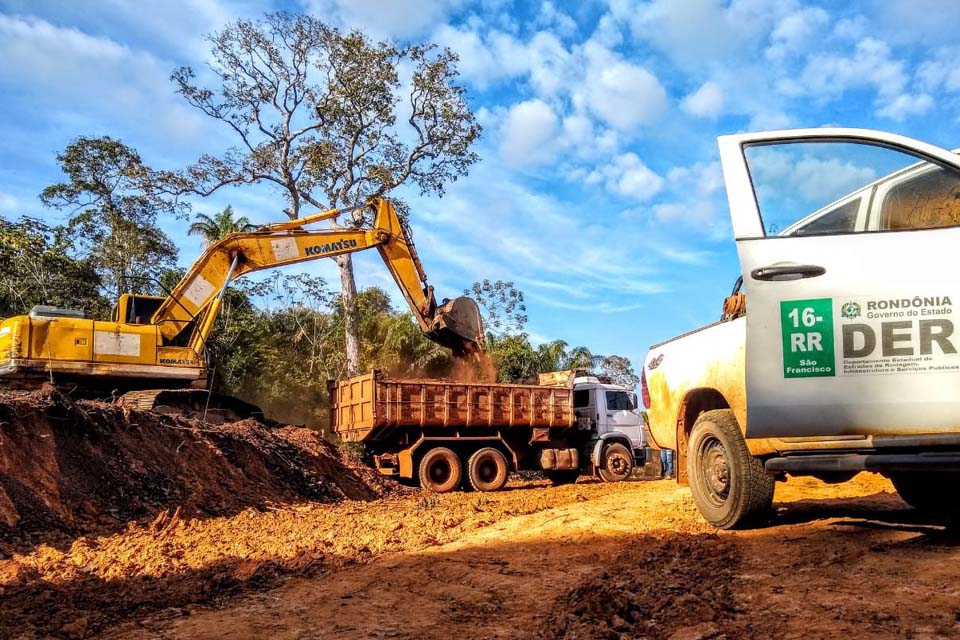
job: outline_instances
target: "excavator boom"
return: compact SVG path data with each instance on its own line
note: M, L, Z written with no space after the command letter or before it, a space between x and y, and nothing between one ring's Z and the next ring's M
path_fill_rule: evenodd
M232 279L250 272L361 251L376 247L425 335L460 356L483 350L483 330L478 308L473 299L461 297L438 306L412 242L392 204L387 199L374 199L367 206L373 210L374 222L370 228L310 230L303 228L321 221L335 218L349 210L330 210L300 219L268 225L254 231L233 233L210 245L197 260L153 315L151 322L159 327L160 334L169 342L191 325L193 333L191 343L199 349L212 328L223 292Z

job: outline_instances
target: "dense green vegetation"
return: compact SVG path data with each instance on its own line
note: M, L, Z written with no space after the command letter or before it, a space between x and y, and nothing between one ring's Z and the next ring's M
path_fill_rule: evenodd
M0 256L6 268L0 271L0 316L23 314L38 303L85 309L90 317L107 319L118 292L160 293L172 287L182 274L173 267L177 248L157 224L160 214L174 220L185 218L180 203L153 193L148 181L140 180L151 171L142 165L136 152L115 140L82 138L70 144L59 157L68 181L43 189L42 201L70 212L66 224L53 226L26 215L15 221L0 220ZM343 297L322 279L287 270L274 272L265 279L238 280L231 287L207 350L214 388L258 403L277 419L315 425L326 424L326 380L347 376L350 366L347 355ZM482 280L463 291L478 301L487 325L487 344L499 382L535 382L537 373L572 368L587 369L618 383L634 385L638 382L628 360L619 356L600 356L557 340L534 346L524 330L528 320L523 294L509 282ZM357 293L360 371L380 369L397 376L440 377L450 375L454 364L448 351L425 338L410 313L393 308L387 291L374 287ZM191 228L209 243L250 223L229 208L213 216L196 215Z

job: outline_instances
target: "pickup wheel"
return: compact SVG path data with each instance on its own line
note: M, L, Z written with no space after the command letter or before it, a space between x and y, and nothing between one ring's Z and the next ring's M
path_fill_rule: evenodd
M545 470L544 474L551 483L555 486L574 484L580 476L580 471L575 469L573 470Z
M960 516L960 496L956 491L957 484L960 479L959 473L913 472L907 473L890 474L890 479L901 498L912 507L927 514L951 517Z
M604 448L601 455L601 462L599 470L599 474L602 480L609 483L620 482L628 479L633 469L633 457L631 452L625 445L618 443L612 443Z
M475 490L486 492L500 490L507 482L509 471L509 466L506 458L502 452L495 448L485 447L472 454L469 459L467 465L469 485Z
M460 485L462 477L462 464L456 453L447 447L436 447L426 452L421 460L419 467L419 480L422 488L438 493L444 493L454 490Z
M746 525L771 507L774 490L774 478L765 474L762 461L752 456L746 446L736 419L731 410L706 411L699 416L691 432L687 460L687 468L691 492L699 511L710 524L723 529L731 529Z

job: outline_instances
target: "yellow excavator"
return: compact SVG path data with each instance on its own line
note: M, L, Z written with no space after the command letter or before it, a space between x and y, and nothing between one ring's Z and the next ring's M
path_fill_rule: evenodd
M438 305L411 240L390 201L378 198L360 207L329 210L298 219L266 225L253 231L232 233L208 246L167 297L123 293L114 308L110 322L88 319L82 311L44 306L34 307L28 314L0 321L0 381L10 386L31 387L45 381L74 385L88 395L116 398L120 404L141 409L163 408L179 413L214 412L231 419L259 413L256 408L236 399L210 394L205 345L211 332L229 282L245 273L376 248L403 294L424 335L461 356L484 351L482 322L476 302L464 296ZM305 229L310 226L364 207L372 208L373 226L357 229Z

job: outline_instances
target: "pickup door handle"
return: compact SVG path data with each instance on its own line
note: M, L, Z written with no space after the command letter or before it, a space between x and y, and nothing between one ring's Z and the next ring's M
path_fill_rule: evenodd
M783 264L776 264L755 269L751 273L752 278L756 280L771 281L788 281L821 276L827 272L823 266L813 265Z

